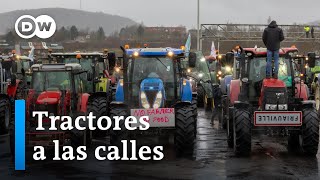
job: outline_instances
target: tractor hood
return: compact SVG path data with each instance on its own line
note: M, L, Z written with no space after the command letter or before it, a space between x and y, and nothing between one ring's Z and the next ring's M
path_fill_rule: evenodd
M165 95L163 82L160 78L150 77L145 79L141 82L140 87L141 92L140 95L140 104L141 106L147 109L150 108L158 108L162 106L163 105L163 101L166 99Z
M262 89L267 88L285 88L286 86L286 85L282 80L276 79L270 78L272 79L264 79L262 85Z
M45 91L43 92L39 95L37 99L36 104L58 104L59 101L61 96L61 92L59 91Z

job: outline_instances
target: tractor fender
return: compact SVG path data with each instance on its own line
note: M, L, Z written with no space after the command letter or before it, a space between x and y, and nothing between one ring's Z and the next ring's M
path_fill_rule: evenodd
M313 100L305 100L307 101L302 101L302 109L309 108L314 108L315 106L315 101Z
M303 83L299 83L301 84L297 84L295 85L296 89L295 97L297 98L301 98L305 101L309 99L308 98L307 85Z
M227 94L227 86L231 83L232 77L231 75L228 75L226 76L222 79L220 81L221 87L221 91L223 94Z
M13 97L13 99L16 95L16 93L19 83L23 82L22 81L18 79L16 79L16 84L12 85L13 84L9 84L7 90L7 94L9 97Z
M115 101L118 102L124 102L124 94L123 83L123 79L120 79L117 84L115 97Z
M81 95L81 100L80 109L80 113L86 113L87 111L87 106L90 95L91 94L85 93Z
M238 79L236 80L231 80L230 87L230 105L234 105L235 101L238 101L238 99L240 92L240 80Z
M186 79L180 79L182 80L180 84L182 85L180 86L181 88L180 92L181 96L181 101L183 102L187 102L191 103L192 99L192 87L190 81Z

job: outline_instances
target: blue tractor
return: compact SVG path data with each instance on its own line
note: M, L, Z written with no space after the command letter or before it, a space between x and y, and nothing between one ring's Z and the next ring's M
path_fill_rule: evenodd
M193 152L196 135L196 108L193 103L195 98L192 95L192 86L189 80L186 76L185 70L180 63L185 59L185 51L181 49L167 48L152 48L130 49L125 49L121 47L123 51L123 78L119 80L116 90L115 100L111 104L110 116L134 116L138 118L142 116L149 116L149 122L150 128L146 131L128 131L124 126L124 120L120 126L122 126L121 131L111 131L110 140L111 144L122 148L121 140L128 140L133 139L139 135L155 135L158 137L163 136L168 137L173 134L176 153L179 156L192 156ZM196 53L189 53L189 67L195 66L196 57Z

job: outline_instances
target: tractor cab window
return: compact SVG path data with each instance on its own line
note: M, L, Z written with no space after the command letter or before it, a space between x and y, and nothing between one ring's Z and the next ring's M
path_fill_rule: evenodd
M158 78L162 80L164 84L165 88L167 92L167 95L173 97L174 95L174 78L175 80L174 73L173 60L169 58L165 57L137 57L139 58L129 61L128 68L129 72L131 68L132 73L131 71L129 74L129 78L131 76L132 77L133 89L133 96L138 96L139 88L140 90L140 85L142 81L148 78Z
M49 91L53 91L58 90L62 91L66 90L70 90L71 85L70 84L70 73L68 72L54 71L56 72L35 72L33 73L32 84L32 89L36 89L34 90L38 92Z

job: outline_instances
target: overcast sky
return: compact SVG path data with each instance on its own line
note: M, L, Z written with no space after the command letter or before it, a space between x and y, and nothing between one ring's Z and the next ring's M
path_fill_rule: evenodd
M291 24L295 22L300 23L311 22L316 20L320 20L320 0L200 0L201 13L201 23L257 23L262 24L266 23L269 16L278 21L278 24ZM148 26L171 26L184 25L190 28L196 27L197 4L197 0L82 0L82 10L88 11L101 12L128 17L138 22L142 22ZM6 12L21 9L32 9L54 7L59 7L76 9L80 9L80 0L1 0L0 7L0 12Z

